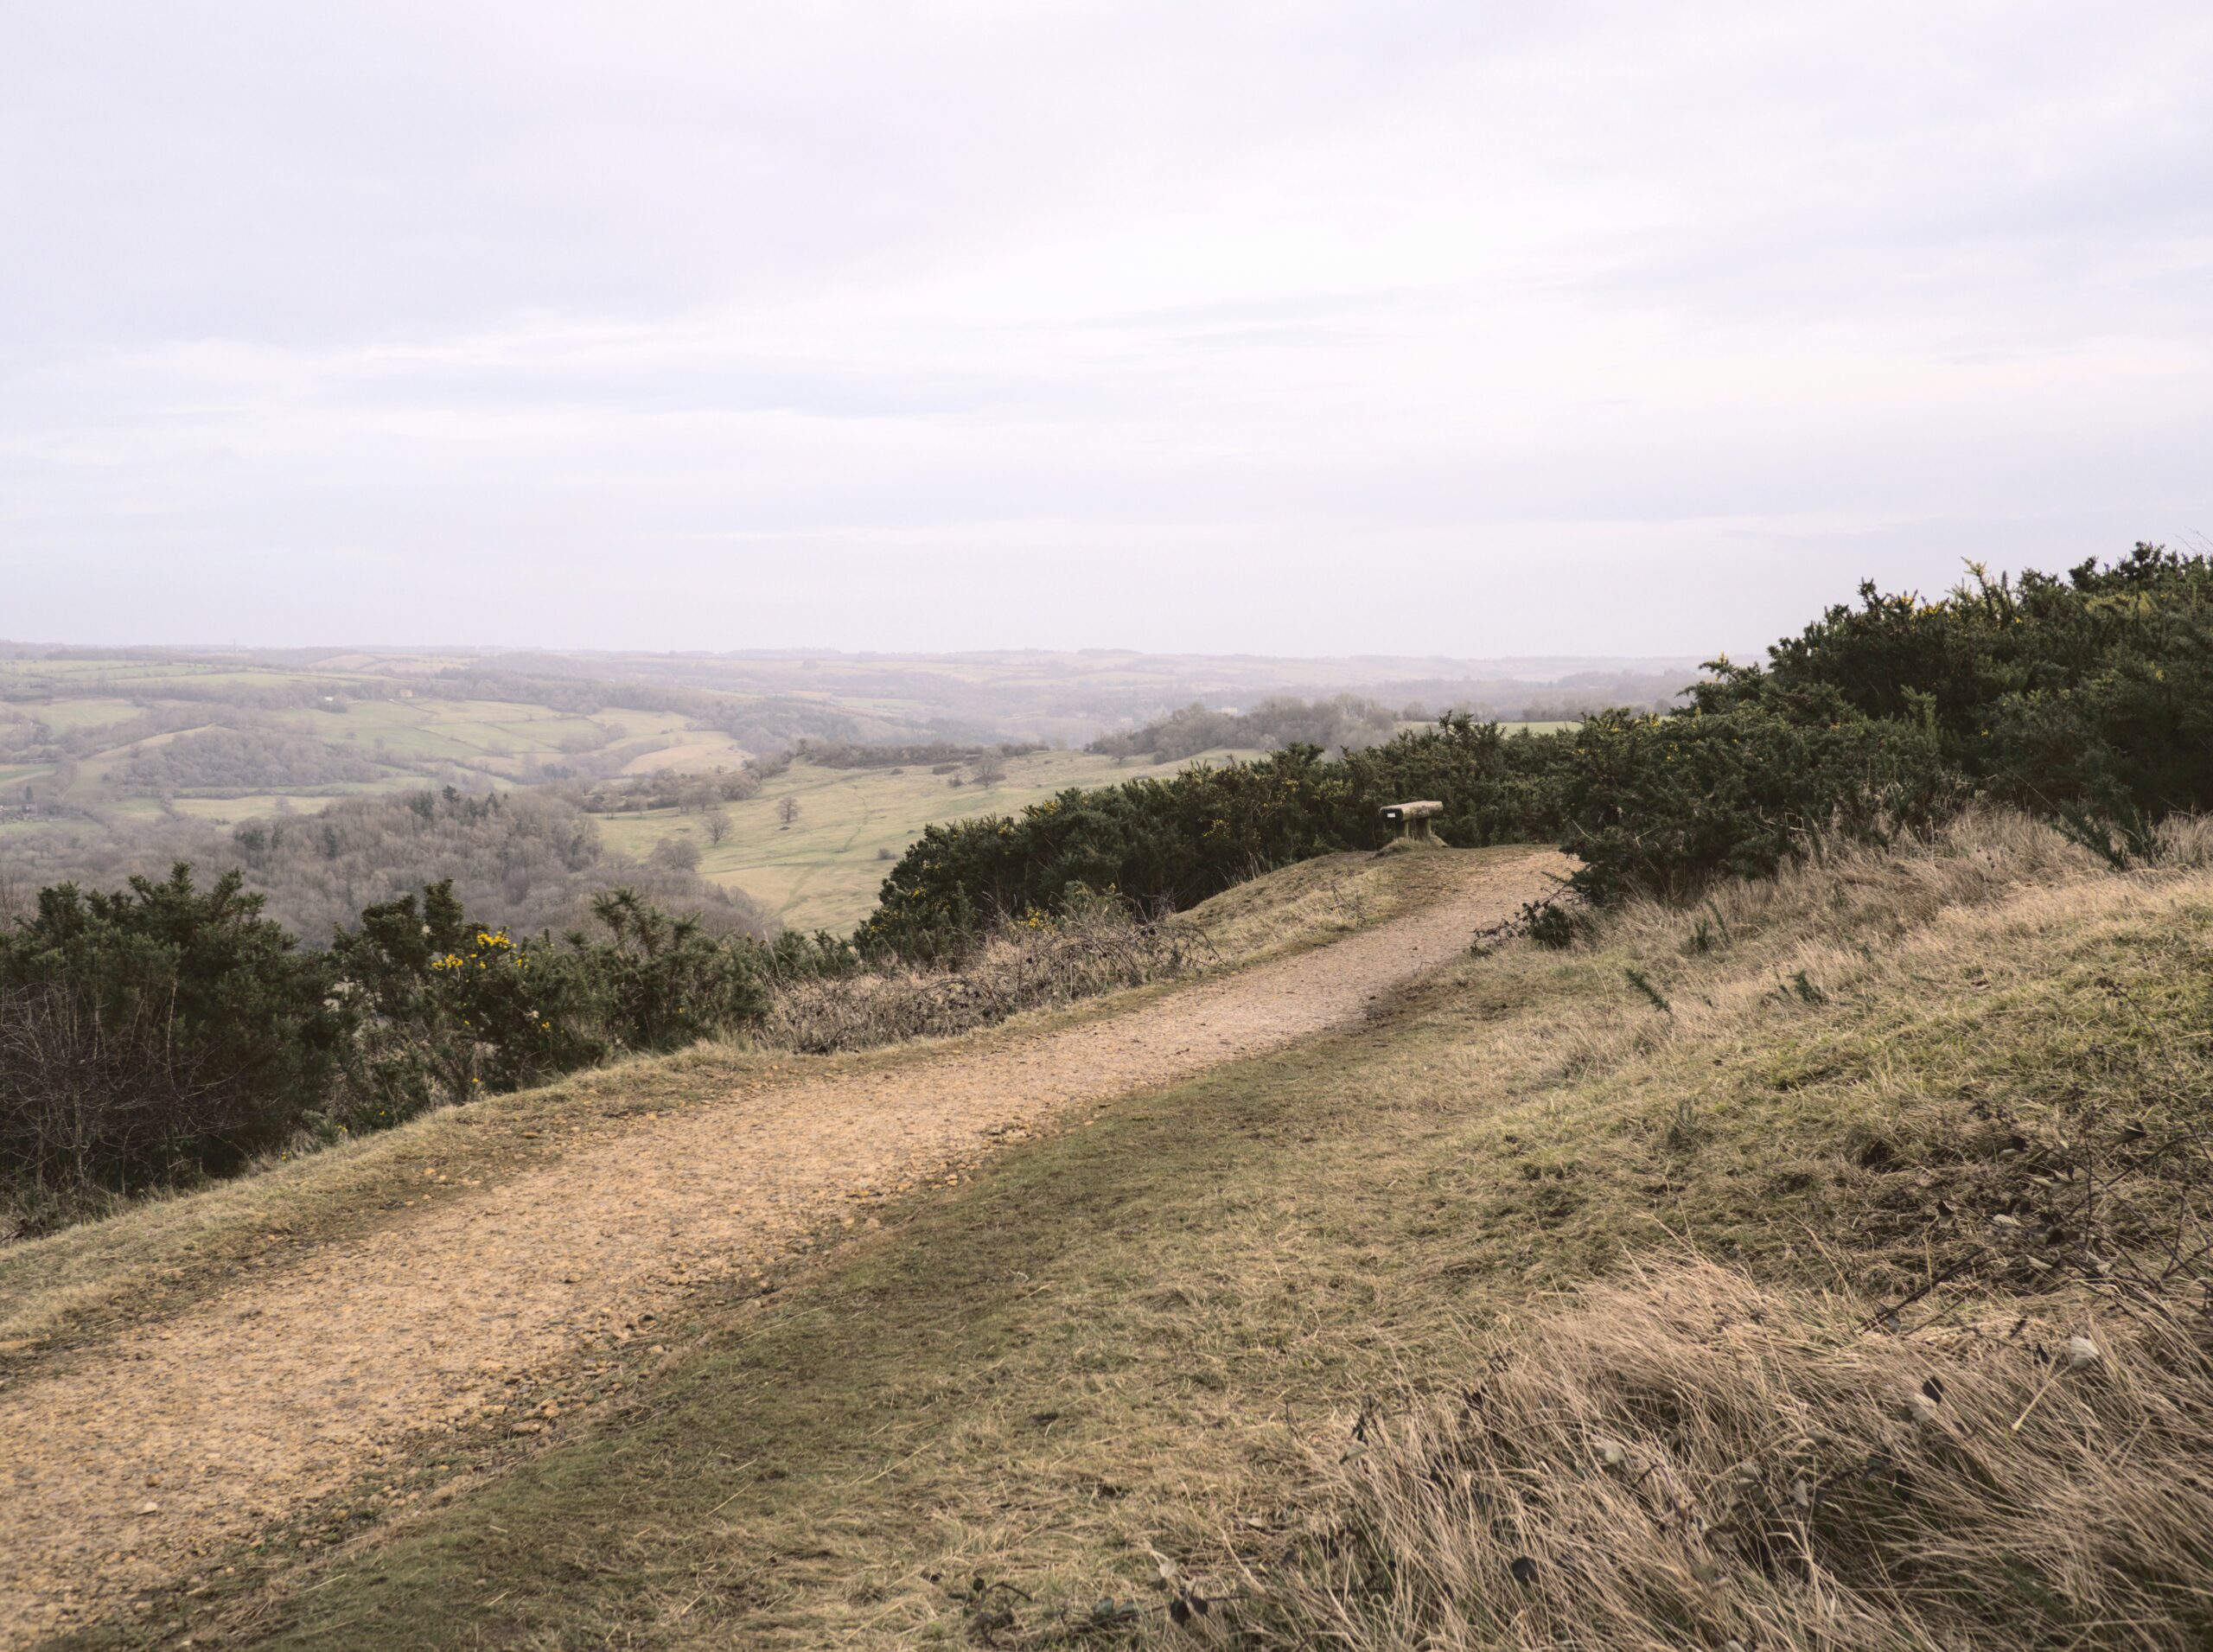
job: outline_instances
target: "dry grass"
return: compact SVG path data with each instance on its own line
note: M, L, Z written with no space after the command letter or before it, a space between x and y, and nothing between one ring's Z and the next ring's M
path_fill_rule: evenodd
M1547 1646L1607 1649L2199 1647L2213 1634L2213 1329L2205 1316L2213 1164L2205 1104L2213 1095L2213 907L2206 823L2172 822L2160 862L2123 876L2020 816L1976 815L1921 845L1845 853L1683 909L1649 902L1604 915L1567 954L1501 954L1496 973L1616 983L1610 1003L1546 1031L1514 1018L1471 1057L1532 1098L1490 1137L1524 1157L1530 1190L1491 1209L1591 1267L1591 1239L1633 1228L1642 1193L1659 1252L1680 1255L1679 1235L1827 1288L1781 1288L1706 1260L1652 1265L1634 1244L1529 1327L1464 1340L1327 1445L1304 1500L1316 1529L1288 1554L1242 1553L1257 1603L1211 1626L1247 1645L1333 1645L1369 1652ZM1571 1280L1578 1268L1540 1262L1534 1275Z
M1470 1375L1464 1392L1362 1423L1335 1477L1347 1513L1292 1572L1253 1580L1269 1604L1234 1620L1242 1644L1433 1652L1452 1648L1771 1649L2199 1648L2213 1631L2213 1343L2199 1311L1999 1315L1930 1338L1872 1331L1864 1301L1762 1290L1740 1273L1693 1261L1596 1288Z
M1813 1008L1836 999L1871 1004L1980 976L1985 990L2011 973L2022 951L2005 946L2007 934L2029 947L2118 909L2148 913L2198 886L2213 858L2213 820L2177 819L2164 829L2167 852L2159 863L2121 876L2039 821L2012 812L1971 812L1933 836L1887 847L1851 846L1786 870L1775 880L1725 883L1688 906L1655 900L1636 900L1583 926L1569 960L1610 969L1623 985L1621 1013L1573 1018L1541 1039L1559 1080L1609 1073L1627 1058L1700 1048L1717 1037L1731 1043L1766 1000ZM1526 956L1506 964L1520 974L1542 965ZM2003 907L2001 932L1993 935L1988 915ZM1527 1049L1501 1056L1521 1064Z
M1667 1258L1719 1258L1728 1291L1765 1291L1770 1326L1736 1325L1744 1347L1808 1350L1815 1366L1772 1365L1808 1406L1887 1389L1890 1348L1945 1378L1944 1426L1997 1413L2019 1389L2004 1341L1971 1342L1995 1294L2023 1296L2057 1345L2082 1325L2033 1276L2088 1143L2106 1196L2106 1149L2140 1123L2152 1143L2205 1116L2213 1086L2213 878L2184 832L2167 864L2116 877L2041 828L1990 816L1925 844L1837 858L1690 910L1632 907L1564 953L1509 941L1381 1003L1362 1029L1103 1109L1092 1125L1012 1150L959 1196L886 1218L877 1242L766 1304L703 1308L672 1365L640 1382L635 1409L590 1422L526 1464L488 1457L480 1489L324 1571L271 1571L226 1609L271 1644L774 1646L1049 1645L1176 1637L1155 1553L1202 1594L1233 1593L1242 1563L1272 1588L1334 1590L1358 1574L1283 1574L1285 1534L1355 1529L1357 1488L1336 1463L1363 1396L1449 1395L1483 1379L1491 1349L1530 1365L1551 1343L1598 1399L1623 1391L1576 1336L1634 1311L1679 1318L1693 1399L1722 1343ZM1272 890L1323 922L1337 878L1425 875L1413 855L1279 873ZM1891 1303L1968 1257L1975 1268L1914 1306L1903 1342L1857 1332L1860 1303ZM1680 1470L1783 1461L1769 1435L1738 1448L1686 1432ZM2116 1310L2099 1308L2091 1333L2130 1383L2152 1357ZM2150 1230L2172 1231L2179 1183L2147 1174L2125 1190ZM210 1596L105 1643L171 1643ZM2040 1403L2031 1425L2082 1423L2070 1378ZM1722 1652L1727 1642L1675 1624L1661 1645ZM1211 935L1237 935L1236 890L1212 913ZM1291 1641L1289 1617L1248 1620L1248 1633ZM1634 966L1670 1005L1662 1011L1627 982ZM1250 912L1247 942L1281 919Z
M1432 897L1453 871L1453 858L1408 845L1380 853L1347 852L1319 857L1232 887L1183 915L1177 922L1202 935L1209 948L1225 958L1250 959L1319 943L1376 922L1394 918Z
M795 981L781 987L756 1039L767 1048L824 1055L966 1032L1024 1013L1229 964L1241 965L1317 944L1400 915L1423 901L1455 866L1451 858L1349 853L1317 858L1240 885L1185 914L1149 920L1105 901L1056 919L1009 922L997 930L957 970L902 968L847 978Z
M922 1038L949 1036L1002 1022L1016 1015L1183 975L1213 956L1198 933L1173 922L1145 921L1104 903L1058 919L1007 924L992 934L958 969L896 968L858 976L800 980L781 985L756 1036L767 1046L815 1055L862 1049Z
M1723 947L1783 931L1797 941L1814 934L1848 945L1898 939L1948 913L1980 909L2030 886L2075 884L2111 876L2106 864L2037 819L2010 811L1975 810L1927 837L1885 847L1848 845L1785 870L1773 880L1727 882L1688 908L1655 901L1632 902L1604 921L1603 945L1634 947L1657 941L1687 944L1705 918L1712 942ZM2162 827L2163 858L2133 876L2139 883L2157 883L2213 865L2213 818L2178 817Z

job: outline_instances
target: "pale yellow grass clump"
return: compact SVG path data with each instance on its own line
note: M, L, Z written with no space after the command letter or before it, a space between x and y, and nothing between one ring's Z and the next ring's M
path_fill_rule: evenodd
M1717 941L1752 939L1781 928L1802 934L1808 922L1852 941L1894 936L1923 928L1944 913L1980 908L2016 895L2024 886L2108 880L2113 875L2104 862L2070 842L2045 821L2012 810L1972 809L1926 837L1885 845L1847 845L1784 868L1774 879L1725 881L1702 900L1684 903L1645 900L1629 903L1610 916L1604 930L1612 945L1665 935L1671 943L1701 916L1708 917ZM2213 864L2213 817L2176 816L2161 826L2162 857L2130 877L2144 883Z
M1183 974L1204 960L1204 947L1196 934L1171 923L1145 922L1107 903L1062 917L1008 923L995 932L956 970L896 967L847 977L799 980L779 986L756 1036L767 1047L820 1055L867 1049L921 1038L947 1036L993 1024L1023 1013Z
M2213 1634L2213 1347L2197 1309L1993 1317L1978 1327L1902 1338L1868 1330L1863 1302L1767 1291L1719 1266L1688 1261L1598 1287L1468 1375L1463 1390L1361 1421L1335 1474L1344 1513L1287 1572L1252 1579L1267 1608L1234 1620L1243 1643L1432 1652L1451 1648L1744 1649L2198 1648Z
M1317 857L1231 887L1191 909L1178 921L1200 933L1226 958L1247 958L1325 941L1399 915L1436 896L1457 870L1455 856L1430 853L1409 845L1380 853L1353 852Z
M1457 985L1468 992L1532 969L1612 985L1613 999L1543 1028L1508 1017L1456 1053L1470 1075L1522 1073L1584 1130L1538 1256L1566 1256L1576 1234L1635 1191L1673 1258L1686 1234L1768 1274L1606 1247L1606 1272L1538 1317L1494 1332L1327 1440L1291 1548L1239 1544L1248 1593L1205 1626L1239 1644L1432 1652L1457 1648L1572 1647L1617 1652L2213 1646L2213 1329L2203 1293L2204 952L2213 833L2201 820L2171 822L2160 858L2121 875L2025 817L1979 813L1923 842L1840 852L1687 906L1642 902L1585 917L1569 952L1504 951ZM1608 1118L1659 1148L1609 1182ZM1516 1220L1543 1219L1545 1182L1518 1203ZM1799 1215L1805 1253L1768 1232ZM1916 1304L1893 1321L1876 1293L1895 1289Z
M1915 979L1938 976L1948 965L1980 957L2003 966L2007 955L1990 954L1989 911L2003 905L2008 926L2024 938L2055 933L2114 906L2165 904L2213 866L2213 817L2175 816L2162 826L2160 858L2121 876L2040 820L2012 810L1973 809L1927 836L1885 845L1844 845L1785 868L1774 879L1725 881L1692 902L1636 899L1582 922L1576 952L1633 964L1668 1001L1665 1013L1568 1021L1545 1036L1562 1081L1605 1071L1626 1058L1695 1044L1727 1033L1753 1004L1771 995L1832 998L1911 994ZM1697 967L1710 954L1726 956L1722 974Z

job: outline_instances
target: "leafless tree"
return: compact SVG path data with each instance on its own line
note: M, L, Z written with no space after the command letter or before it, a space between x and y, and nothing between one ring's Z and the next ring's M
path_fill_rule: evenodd
M701 852L697 843L688 836L671 835L661 839L651 851L650 864L663 869L686 871L696 869L701 858Z

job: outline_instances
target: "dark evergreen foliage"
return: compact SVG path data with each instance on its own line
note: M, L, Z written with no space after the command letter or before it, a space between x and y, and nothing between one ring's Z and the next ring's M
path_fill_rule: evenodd
M1764 876L1834 833L1865 839L1923 826L1976 793L2049 813L2063 829L2119 864L2149 852L2163 813L2213 807L2213 560L2140 545L2122 561L2006 580L1982 573L1935 603L1863 586L1859 607L1837 606L1755 667L1714 661L1687 705L1663 715L1622 709L1592 714L1572 734L1512 737L1463 716L1328 760L1315 747L1058 797L1022 813L931 829L894 869L858 943L920 959L960 952L997 915L1055 907L1078 884L1171 908L1192 903L1260 868L1319 852L1374 845L1384 803L1425 796L1445 805L1438 835L1459 845L1553 837L1583 861L1573 882L1590 896L1687 892L1715 876ZM1225 715L1196 707L1120 742L1145 751L1232 737Z
M182 864L164 883L137 878L123 891L88 894L68 883L43 890L29 921L0 930L0 1176L20 1209L65 1213L72 1197L94 1187L118 1192L231 1170L297 1138L384 1128L438 1104L532 1084L619 1055L667 1051L758 1020L772 979L849 973L856 965L849 947L830 937L716 935L692 917L670 915L635 888L596 896L588 928L526 936L470 920L450 879L364 909L325 952L301 948L232 871L202 892Z
M245 892L234 871L202 891L182 864L162 883L135 877L125 890L86 893L68 883L42 890L30 921L0 931L0 1159L10 1178L137 1187L182 1171L221 1172L284 1139L332 1090L347 1056L354 1019L336 995L328 960L297 948L292 936L261 915L261 897Z

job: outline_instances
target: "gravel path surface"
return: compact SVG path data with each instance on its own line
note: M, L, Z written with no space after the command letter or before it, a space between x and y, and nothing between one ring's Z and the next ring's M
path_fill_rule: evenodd
M80 1365L14 1382L0 1396L0 1641L16 1645L103 1611L349 1481L412 1439L475 1414L501 1394L507 1375L555 1364L715 1279L769 1267L807 1236L838 1232L857 1189L891 1192L974 1166L1005 1133L1355 1023L1374 995L1465 949L1473 933L1545 891L1559 858L1534 850L1526 858L1475 856L1451 894L1418 912L1316 949L1199 981L1102 1017L976 1049L956 1043L889 1071L789 1081L640 1123L622 1135L360 1241L341 1241L240 1281L225 1294L124 1334Z

